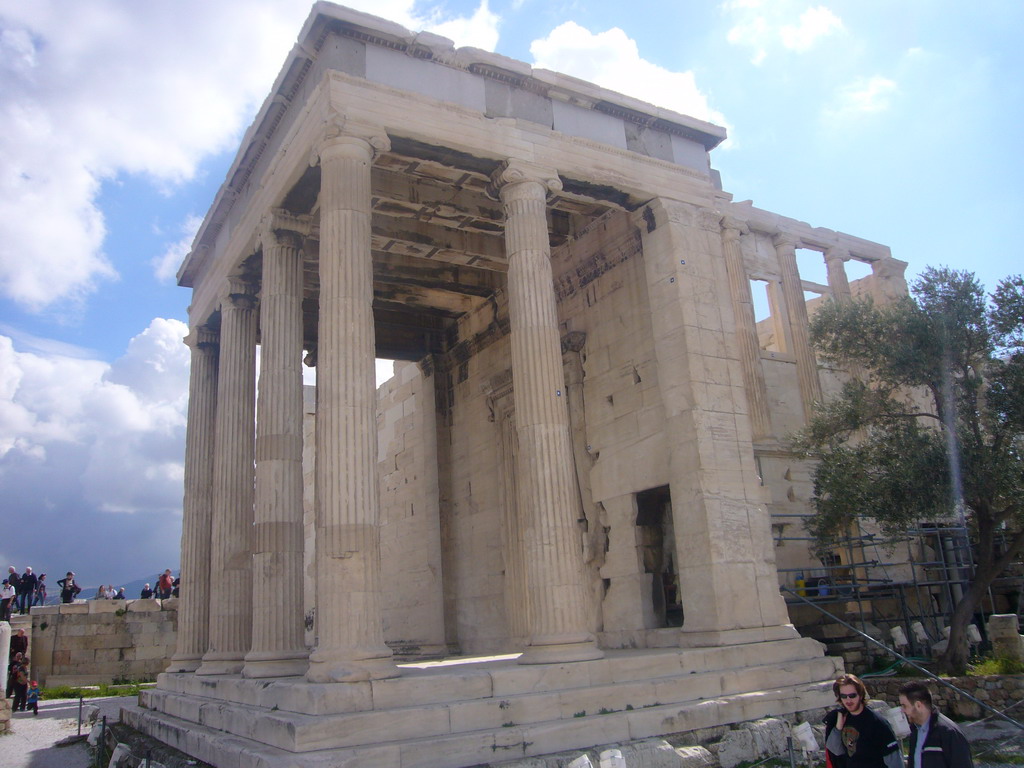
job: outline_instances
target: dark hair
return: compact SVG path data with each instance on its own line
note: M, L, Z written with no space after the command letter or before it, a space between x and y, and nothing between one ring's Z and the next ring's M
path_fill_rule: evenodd
M926 685L919 681L910 681L900 686L898 693L903 696L910 702L923 702L930 710L932 707L932 699L930 691Z
M834 681L832 688L837 701L840 701L840 690L842 686L849 685L854 686L862 701L866 703L869 697L865 685L856 675L847 673L841 676Z

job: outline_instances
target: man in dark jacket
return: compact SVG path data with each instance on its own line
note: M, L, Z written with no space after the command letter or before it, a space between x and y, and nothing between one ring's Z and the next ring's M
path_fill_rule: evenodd
M20 581L17 587L18 597L18 606L21 614L28 614L32 604L35 591L38 583L38 579L30 566L26 566L25 572L21 577Z
M855 674L845 674L834 681L833 690L839 707L829 712L823 721L826 727L826 763L829 768L903 768L903 762L899 747L899 743L886 719L867 707L868 695L865 685Z
M933 708L930 690L921 681L910 681L899 688L899 699L900 705L911 726L907 768L974 768L967 739L961 729L950 719Z

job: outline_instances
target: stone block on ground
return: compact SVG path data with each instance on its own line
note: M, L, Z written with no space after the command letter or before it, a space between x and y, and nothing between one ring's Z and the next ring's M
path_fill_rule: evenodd
M785 721L774 718L768 718L744 725L726 734L719 743L718 752L718 760L722 768L733 768L743 762L753 762L765 756L784 753L787 748L787 738L790 732L790 727Z

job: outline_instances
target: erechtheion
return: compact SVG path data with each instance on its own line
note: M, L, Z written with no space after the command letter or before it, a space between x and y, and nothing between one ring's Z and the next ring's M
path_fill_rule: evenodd
M178 276L192 291L189 344L192 350L178 651L167 673L128 715L130 723L210 763L235 766L469 766L824 707L837 663L790 625L780 592L762 468L784 455L779 440L801 423L832 375L819 369L808 343L806 291L842 299L853 292L843 269L849 259L868 265L865 291L904 292L902 266L883 246L734 202L710 164L709 153L726 138L724 129L576 80L327 3L317 3L245 140ZM797 250L812 251L827 264L828 284L800 280ZM377 395L374 357L406 361ZM770 317L756 318L750 281L768 286ZM315 408L304 404L302 365L315 367ZM306 536L302 516L315 509L315 536Z

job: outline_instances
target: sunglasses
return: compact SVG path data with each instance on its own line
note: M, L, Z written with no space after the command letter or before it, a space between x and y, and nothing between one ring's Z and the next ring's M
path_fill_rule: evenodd
M855 699L859 697L859 693L851 693L847 694L843 693L840 693L839 696L842 699Z

